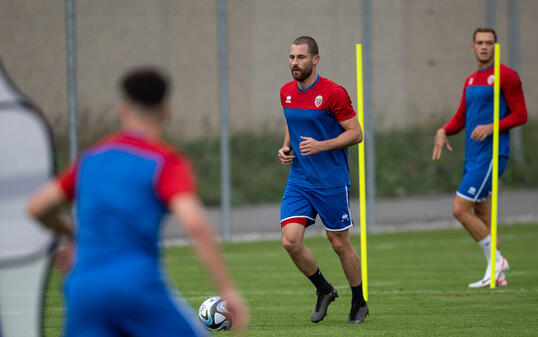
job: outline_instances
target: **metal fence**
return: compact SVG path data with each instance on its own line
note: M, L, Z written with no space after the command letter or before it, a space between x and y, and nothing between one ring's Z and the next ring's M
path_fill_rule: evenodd
M531 119L538 99L538 49L534 34L538 29L534 14L538 12L538 2L531 0L332 0L267 1L249 0L207 1L185 0L50 1L20 0L4 3L0 8L0 40L3 62L21 88L45 113L57 134L70 134L74 138L77 124L82 133L97 133L114 120L118 78L127 68L142 64L155 64L170 72L174 80L175 90L172 103L174 114L168 132L179 140L223 135L223 147L229 134L240 131L280 133L284 124L278 95L281 85L290 80L287 59L288 45L298 35L310 35L317 39L320 49L319 73L345 86L351 95L356 91L354 43L363 43L365 48L367 133L373 135L372 130L402 129L419 124L442 123L457 109L464 78L476 68L475 60L469 49L473 29L485 24L496 27L503 50L502 62L520 71ZM373 156L370 161L369 186L373 186ZM520 134L516 133L516 160L519 155ZM224 163L222 175L224 183L230 180ZM373 153L374 139L370 138L369 153ZM221 147L225 163L227 148ZM369 193L369 200L373 200L374 188Z

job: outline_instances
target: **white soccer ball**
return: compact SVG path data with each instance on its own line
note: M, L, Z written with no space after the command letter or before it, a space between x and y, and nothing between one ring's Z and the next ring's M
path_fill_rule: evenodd
M227 330L231 328L232 324L232 317L230 313L226 310L226 302L219 297L211 297L203 302L198 311L198 316L203 325L209 330Z

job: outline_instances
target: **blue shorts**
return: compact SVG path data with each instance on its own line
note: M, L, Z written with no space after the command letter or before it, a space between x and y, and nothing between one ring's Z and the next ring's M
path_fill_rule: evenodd
M485 200L491 192L492 188L492 175L493 163L491 159L486 158L486 159L474 161L466 161L464 165L462 180L456 194L463 198L475 202L481 202ZM507 157L499 157L498 166L498 176L501 177L506 168L508 159Z
M158 337L181 336L208 336L192 309L178 296L173 296L159 276L158 267L154 267L154 262L143 264L139 258L130 263L110 263L87 270L75 270L69 275L64 287L67 311L65 337L103 337L126 336L154 336Z
M331 231L341 231L353 226L353 223L349 206L349 186L344 186L329 188L308 188L288 183L283 195L280 212L281 216L281 228L290 222L299 223L308 226L314 224L316 216L319 214L325 229Z

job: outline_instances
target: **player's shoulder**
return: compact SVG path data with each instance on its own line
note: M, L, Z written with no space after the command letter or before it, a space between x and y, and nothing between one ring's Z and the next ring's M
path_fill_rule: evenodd
M190 166L191 162L187 154L180 149L175 148L167 144L167 149L165 153L165 157L168 162L178 164L178 163L183 165L184 164Z
M324 88L326 90L334 90L341 86L337 84L337 83L325 77L320 76L318 82L318 84Z
M178 167L182 167L189 171L193 171L193 165L191 160L187 153L182 150L164 142L160 142L157 146L161 149L165 163L166 164Z
M114 132L116 133L112 133L105 136L92 143L89 147L89 148L93 148L98 147L105 144L112 143L116 140L122 137L120 132Z
M140 134L139 134L125 130L111 134L102 138L90 146L85 152L90 153L98 151L99 152L109 149L120 150L124 150L128 152L143 154L158 158L159 160L172 161L184 160L186 156L183 152L162 140L150 138Z
M507 66L506 65L501 63L500 67L500 71L503 72L507 74L517 74L517 72L511 68Z
M506 81L511 82L516 81L516 82L520 81L520 79L518 73L514 70L503 64L500 65L501 79L501 83L503 80Z
M287 83L282 86L280 91L281 93L288 92L291 90L296 90L297 86L297 82L298 81L294 80Z
M81 155L82 153L81 157L85 157L84 156L106 148L110 146L115 143L117 139L121 138L121 136L120 132L115 132L117 133L112 133L101 138L95 141L88 146L82 150Z
M342 86L333 81L330 80L324 77L320 77L319 82L320 86L325 94L329 97L333 97L337 98L343 96L349 96L347 90Z
M182 162L188 162L189 160L187 154L181 150L164 141L160 140L149 140L147 144L154 151L162 156L165 161L173 163Z

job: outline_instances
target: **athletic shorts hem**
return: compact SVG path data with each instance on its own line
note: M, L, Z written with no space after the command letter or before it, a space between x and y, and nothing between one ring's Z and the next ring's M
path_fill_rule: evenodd
M471 198L463 194L458 191L455 193L460 197L467 200L472 202L476 202L480 203L485 201L488 198L483 198L479 199ZM491 192L487 193L490 195L493 193Z
M285 227L287 225L291 223L296 223L301 225L305 227L306 228L311 225L315 223L315 221L308 217L302 216L292 216L294 217L289 217L285 219L281 220L280 225L281 225L281 229Z
M298 218L305 218L311 221L315 221L316 220L308 216L302 215L298 215L294 216L291 216L280 220L281 225L282 223L283 222L287 220Z
M337 228L333 229L325 227L325 225L323 225L324 229L328 231L335 232L340 232L348 229L353 226L354 226L354 225L353 221L351 224L344 228Z

